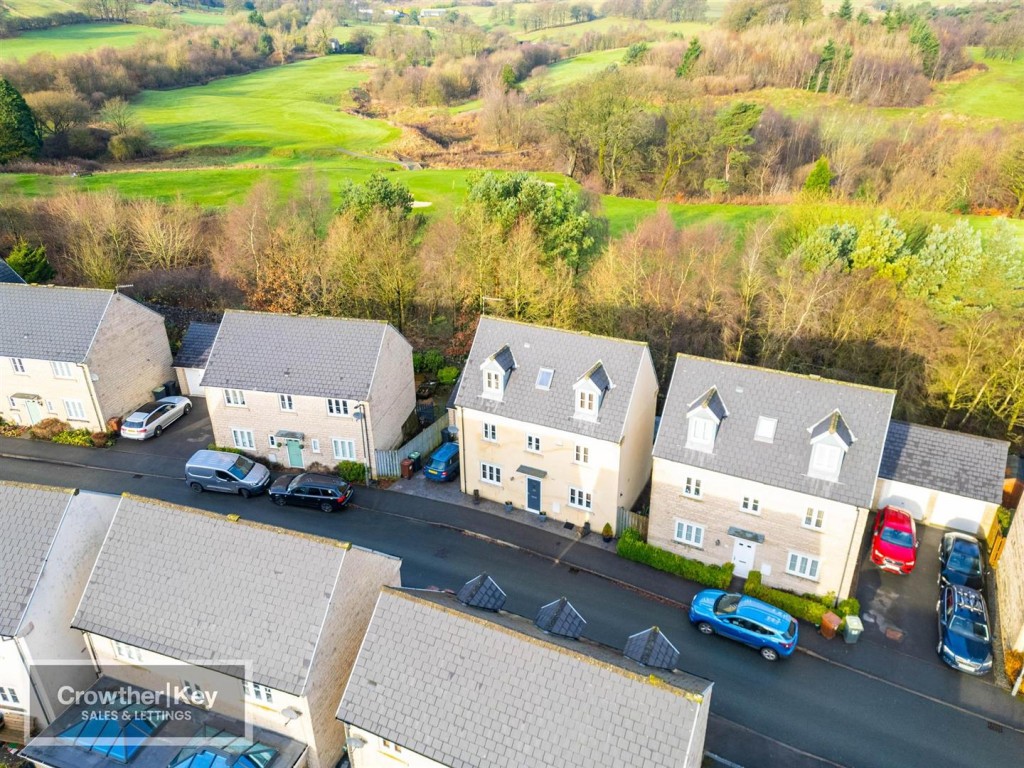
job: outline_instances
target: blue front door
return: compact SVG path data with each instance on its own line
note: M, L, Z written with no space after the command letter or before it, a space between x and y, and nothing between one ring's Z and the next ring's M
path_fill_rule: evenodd
M302 452L300 443L296 440L290 439L287 442L287 447L289 462L289 466L296 468L303 468Z
M26 408L30 424L37 424L42 418L42 414L38 405L34 400L26 400Z
M541 511L541 480L527 476L527 491L526 510L538 513Z

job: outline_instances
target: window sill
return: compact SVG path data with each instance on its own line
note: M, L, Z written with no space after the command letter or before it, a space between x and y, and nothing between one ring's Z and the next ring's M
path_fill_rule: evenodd
M682 497L690 500L703 501L703 496L698 495L694 495L683 493L681 495Z
M576 505L571 503L567 503L566 506L573 509L577 509L588 513L592 513L592 508L585 507Z
M802 529L810 531L816 533L820 534L824 533L824 529L805 525L801 525Z
M807 581L814 583L819 583L819 578L807 576L802 574L786 571L787 575Z
M501 483L493 481L481 479L480 481L481 483L496 487L503 487Z
M673 542L688 549L697 550L703 551L703 545L692 543L673 538Z
M756 511L747 509L743 509L742 507L737 510L743 513L752 516L761 517L761 510Z
M244 404L240 404L224 403L225 407L231 408L242 409L248 409L248 405Z

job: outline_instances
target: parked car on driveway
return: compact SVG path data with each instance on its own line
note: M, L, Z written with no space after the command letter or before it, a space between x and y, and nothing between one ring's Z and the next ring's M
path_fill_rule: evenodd
M720 634L743 643L758 650L765 659L771 661L790 656L796 648L798 637L798 624L788 613L754 598L735 593L728 593L721 590L709 589L698 593L693 599L689 612L689 620L705 635Z
M983 596L977 590L957 585L947 585L942 587L937 608L937 615L939 639L937 651L944 662L955 669L974 675L983 675L990 671L993 665L992 644L988 614Z
M185 396L170 396L146 404L138 408L124 419L120 433L122 437L130 439L143 440L153 437L159 437L165 428L192 410L192 402Z
M976 538L967 534L953 531L944 534L939 550L940 564L940 585L949 584L966 586L984 593L985 586L984 561L979 542Z
M896 573L909 574L916 564L916 551L918 544L915 521L908 511L891 506L887 506L878 512L876 519L871 542L871 561L884 570Z
M348 504L354 494L354 490L351 485L338 477L330 475L313 473L303 473L296 476L285 475L279 478L272 484L268 492L271 500L279 506L290 505L313 507L325 512L339 511Z
M445 482L453 480L459 473L459 447L457 443L449 442L442 445L434 452L425 465L423 472L426 479L438 482Z
M207 490L238 494L246 498L263 492L271 482L269 470L263 465L244 456L229 452L202 449L198 451L187 461L185 469L185 481L193 492L200 493Z

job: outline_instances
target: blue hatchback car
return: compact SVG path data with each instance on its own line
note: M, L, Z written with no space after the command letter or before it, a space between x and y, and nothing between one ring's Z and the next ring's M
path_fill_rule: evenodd
M789 614L760 600L739 594L710 589L697 593L690 607L689 620L705 635L719 634L757 649L765 660L771 661L790 656L796 648L798 637L798 624Z
M429 459L423 470L426 479L441 482L453 480L459 474L459 451L457 443L449 442L439 447Z

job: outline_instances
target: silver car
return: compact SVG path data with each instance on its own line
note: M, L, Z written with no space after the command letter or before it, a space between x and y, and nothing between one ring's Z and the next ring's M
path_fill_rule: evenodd
M159 437L165 428L182 416L188 414L192 408L192 403L187 397L179 396L170 396L141 406L123 420L120 433L123 438L143 440L153 437Z

